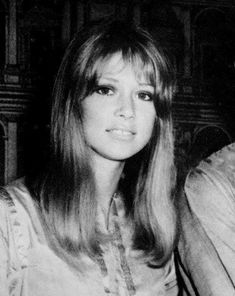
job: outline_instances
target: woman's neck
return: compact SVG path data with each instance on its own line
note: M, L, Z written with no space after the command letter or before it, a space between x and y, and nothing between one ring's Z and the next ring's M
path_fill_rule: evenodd
M100 202L100 206L102 207L104 211L107 211L112 197L117 190L118 184L123 170L124 164L124 162L118 162L106 160L98 161L100 160L95 160L92 164L92 169L93 167L95 177L95 181L97 185L97 189L98 201Z

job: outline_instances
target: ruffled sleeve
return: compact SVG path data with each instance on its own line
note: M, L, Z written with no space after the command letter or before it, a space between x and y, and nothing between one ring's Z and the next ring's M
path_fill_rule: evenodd
M9 244L9 239L8 234L9 230L8 223L9 219L7 211L7 207L3 200L0 199L0 295L3 295L8 296L9 294L8 286L7 281L7 276L9 268L9 252L8 248Z
M0 193L0 255L0 295L8 296L13 295L21 295L20 291L22 288L22 273L23 269L27 266L27 258L25 253L24 242L23 234L21 230L21 225L19 221L17 213L16 208L12 199L5 189L2 189Z

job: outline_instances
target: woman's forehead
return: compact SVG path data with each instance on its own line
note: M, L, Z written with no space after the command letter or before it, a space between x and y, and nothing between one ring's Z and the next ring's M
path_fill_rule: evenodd
M140 56L136 55L131 55L125 56L120 52L116 52L118 53L111 54L105 57L103 57L97 60L93 67L93 71L92 72L98 77L100 77L105 74L116 74L120 72L126 67L131 67L136 76L138 80L144 80L151 83L154 75L155 78L157 73L154 73L154 68L151 62L149 61L143 60Z

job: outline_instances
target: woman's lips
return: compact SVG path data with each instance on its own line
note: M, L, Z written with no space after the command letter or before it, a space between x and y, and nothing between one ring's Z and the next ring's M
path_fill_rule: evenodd
M136 133L133 131L129 129L117 128L110 128L112 129L108 129L107 132L108 132L113 136L116 138L125 139L130 140L128 139L132 139L135 135Z

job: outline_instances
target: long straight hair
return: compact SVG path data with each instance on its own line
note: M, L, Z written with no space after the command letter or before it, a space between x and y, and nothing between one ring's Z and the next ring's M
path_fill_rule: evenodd
M163 265L170 257L174 247L176 227L176 220L172 197L172 191L175 179L174 171L172 126L171 115L171 104L174 87L174 73L162 51L161 46L154 41L148 32L133 25L115 21L84 29L77 33L67 49L58 72L54 86L51 121L51 147L49 164L46 172L34 187L34 195L40 206L43 218L53 238L58 252L63 253L64 258L76 258L81 251L92 257L100 255L100 245L102 241L102 236L96 228L97 214L96 186L92 170L89 161L89 157L83 130L83 115L82 102L93 90L97 82L97 69L115 53L121 53L124 62L131 64L137 75L144 74L154 87L154 104L156 111L156 118L151 139L144 149L126 161L122 178L119 183L119 191L123 193L127 214L132 222L134 232L133 237L133 247L142 251L146 259L159 265Z

